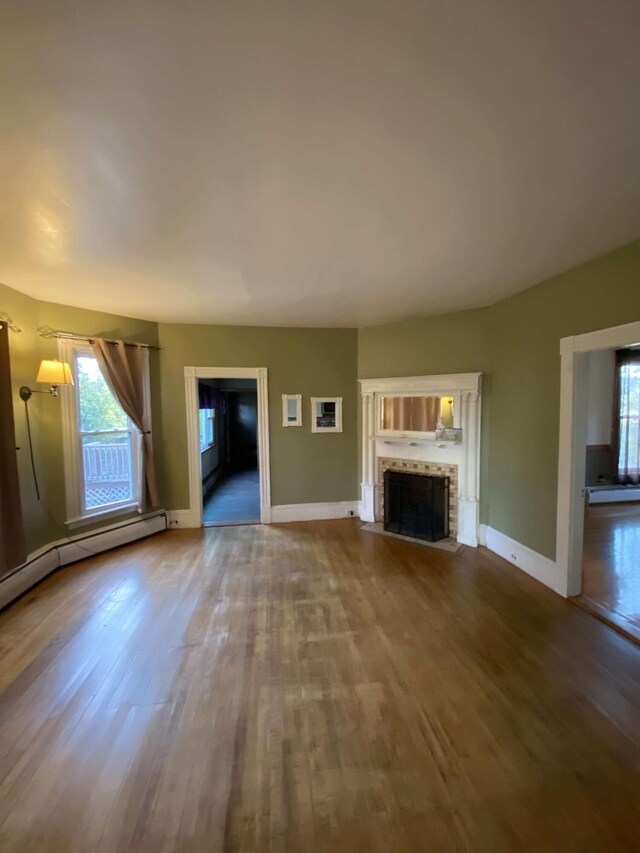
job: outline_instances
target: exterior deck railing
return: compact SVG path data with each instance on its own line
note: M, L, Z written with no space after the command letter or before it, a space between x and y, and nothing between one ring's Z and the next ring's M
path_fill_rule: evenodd
M129 500L133 497L130 449L129 444L117 443L108 444L99 442L83 445L83 452L86 508L89 509Z

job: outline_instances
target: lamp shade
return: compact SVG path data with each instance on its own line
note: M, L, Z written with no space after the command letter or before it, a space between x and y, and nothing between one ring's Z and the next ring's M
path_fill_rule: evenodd
M40 383L45 383L56 386L61 385L73 385L74 383L70 367L68 363L55 360L42 360L41 362L36 381Z

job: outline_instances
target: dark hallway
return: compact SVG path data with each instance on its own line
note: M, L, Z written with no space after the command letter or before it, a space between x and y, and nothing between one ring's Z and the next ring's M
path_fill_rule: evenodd
M203 525L217 525L247 523L260 523L260 494L257 445L257 392L255 380L221 379L216 380L202 380L200 399L201 430L206 430L208 421L213 424L201 440L203 491Z

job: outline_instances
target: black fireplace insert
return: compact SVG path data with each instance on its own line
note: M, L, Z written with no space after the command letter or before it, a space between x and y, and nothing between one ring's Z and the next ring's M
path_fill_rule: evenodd
M413 474L388 470L384 472L384 529L391 532L428 541L437 541L449 536L449 477Z

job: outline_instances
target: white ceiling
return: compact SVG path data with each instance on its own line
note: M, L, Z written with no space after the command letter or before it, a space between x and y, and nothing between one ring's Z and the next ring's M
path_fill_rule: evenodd
M99 2L16 2L2 4L0 34L0 282L46 300L166 321L291 325L361 325L488 304L640 236L640 4L635 0L241 0Z

